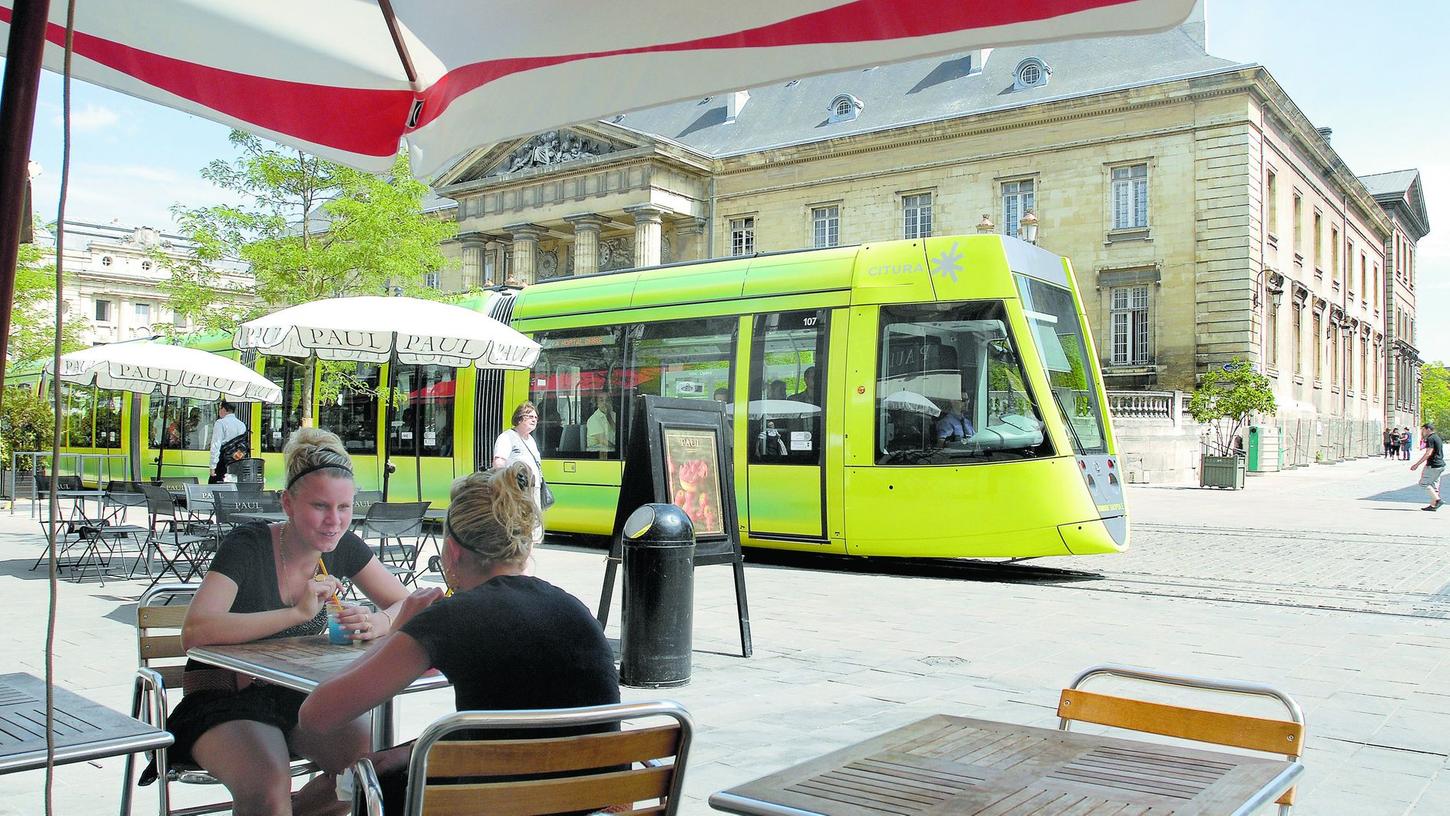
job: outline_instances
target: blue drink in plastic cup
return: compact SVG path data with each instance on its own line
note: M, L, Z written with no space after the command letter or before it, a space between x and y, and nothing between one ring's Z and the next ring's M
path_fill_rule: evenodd
M352 643L352 633L344 629L338 617L340 609L329 605L327 612L327 630L329 642L335 645L348 645Z

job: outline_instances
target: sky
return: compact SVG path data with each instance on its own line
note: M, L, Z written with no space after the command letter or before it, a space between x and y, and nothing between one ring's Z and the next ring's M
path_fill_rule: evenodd
M1450 220L1450 210L1439 205L1450 198L1450 152L1443 147L1450 125L1450 83L1440 71L1444 61L1435 59L1450 28L1450 5L1441 0L1407 0L1386 6L1341 0L1207 0L1209 52L1219 57L1264 65L1315 125L1333 128L1333 146L1357 176L1416 167L1421 171L1432 231L1418 247L1417 310L1419 352L1428 360L1450 361ZM198 171L213 159L232 157L226 127L78 82L72 85L72 166L66 219L173 229L172 205L201 206L224 200L224 194L201 179ZM57 75L44 73L31 155L43 168L35 183L35 206L42 220L54 221L61 159L61 83Z

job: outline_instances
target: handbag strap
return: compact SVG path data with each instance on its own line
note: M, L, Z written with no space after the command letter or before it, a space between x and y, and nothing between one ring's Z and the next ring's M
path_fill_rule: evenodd
M510 432L514 433L524 451L534 460L541 474L542 466L539 457L534 454L528 440L523 437L516 431L510 428Z

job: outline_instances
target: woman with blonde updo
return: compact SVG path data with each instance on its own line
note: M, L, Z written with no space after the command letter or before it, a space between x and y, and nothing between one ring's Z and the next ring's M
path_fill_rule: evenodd
M325 604L341 590L341 579L351 579L380 609L375 613L357 606L344 607L338 619L358 639L367 640L387 635L407 596L407 591L350 529L355 489L351 459L335 433L306 427L292 433L284 449L286 488L280 499L288 520L280 524L253 523L239 526L225 537L189 608L181 635L185 648L321 633L327 625ZM326 741L311 740L297 731L297 713L305 695L225 670L188 661L182 682L186 695L167 722L176 739L168 754L172 762L195 762L215 776L232 792L235 814L346 813L349 803L338 802L330 775L316 777L292 798L289 756L293 751L331 766L330 757L354 756L368 747L369 731L360 716L340 725Z
M432 666L451 680L457 710L541 709L598 705L619 702L618 681L610 648L594 615L577 598L537 577L522 574L532 552L532 534L540 514L530 492L529 469L519 461L505 467L471 474L453 482L441 556L444 579L454 594L444 600L442 588L417 589L402 605L396 623L397 632L342 673L321 684L306 700L299 715L299 728L315 741L327 741L362 715L404 689ZM403 745L373 755L387 797L386 814L401 813L409 746ZM362 750L338 764L323 765L335 773L363 755Z

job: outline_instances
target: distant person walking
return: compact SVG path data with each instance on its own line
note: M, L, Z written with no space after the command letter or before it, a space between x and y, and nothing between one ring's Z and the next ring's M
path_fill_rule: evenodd
M1401 442L1402 456L1403 460L1408 461L1411 459L1411 454L1413 450L1413 437L1411 429L1407 427L1402 429L1401 436Z
M512 415L512 427L502 432L494 444L492 463L493 469L503 469L516 462L524 464L532 482L528 491L535 503L541 524L535 530L532 543L539 544L543 538L542 517L542 474L540 453L532 434L537 427L539 419L537 409L531 401L524 401L518 405Z
M1439 488L1439 481L1445 467L1443 452L1443 441L1431 423L1426 423L1421 427L1424 444L1424 451L1416 462L1410 466L1412 471L1425 465L1419 484L1427 488L1431 498L1431 503L1421 509L1425 511L1436 511L1442 503Z
M1397 435L1392 429L1386 428L1382 433L1383 458L1391 458L1397 442Z

